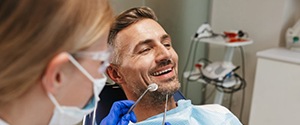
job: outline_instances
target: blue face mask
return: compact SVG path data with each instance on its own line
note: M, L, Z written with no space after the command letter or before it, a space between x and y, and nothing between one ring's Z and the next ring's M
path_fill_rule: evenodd
M93 82L93 96L86 106L83 108L82 109L78 107L74 106L61 106L57 101L54 96L50 93L48 93L48 96L55 106L54 113L51 120L49 125L73 125L78 123L82 120L84 116L92 112L97 106L98 101L100 100L98 96L104 87L107 79L107 78L103 73L104 78L96 79L95 79L76 61L70 54L69 58L72 63L86 76Z
M95 106L95 101L96 103L95 98L91 98L89 102L82 108L84 109L88 109L96 107Z

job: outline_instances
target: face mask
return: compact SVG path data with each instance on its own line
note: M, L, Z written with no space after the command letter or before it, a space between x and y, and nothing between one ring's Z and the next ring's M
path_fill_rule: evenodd
M78 107L74 106L61 106L57 101L54 96L50 93L48 93L48 96L55 106L54 113L52 117L49 125L73 125L79 123L84 117L86 115L92 112L97 106L98 101L100 100L98 96L104 87L107 79L107 78L103 73L104 78L96 79L95 79L76 61L70 54L69 58L72 63L86 76L93 82L93 96L87 105L82 109Z

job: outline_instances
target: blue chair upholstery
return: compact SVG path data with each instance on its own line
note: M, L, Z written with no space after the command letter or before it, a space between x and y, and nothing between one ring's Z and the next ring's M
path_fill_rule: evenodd
M108 115L111 107L114 102L117 101L121 100L125 100L127 99L125 94L122 89L118 84L106 84L101 93L99 96L100 98L100 100L96 109L96 121L97 125L99 125L102 119ZM84 117L83 125L92 125L93 112ZM177 91L174 95L175 102L181 99L185 99L185 98L180 91Z

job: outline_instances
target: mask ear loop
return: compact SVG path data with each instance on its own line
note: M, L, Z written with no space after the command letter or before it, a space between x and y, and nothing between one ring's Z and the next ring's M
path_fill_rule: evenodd
M92 124L93 125L97 125L96 122L96 111L98 103L98 101L95 105L93 113Z
M74 57L69 54L69 58L72 63L81 71L82 71L83 74L89 79L90 79L93 83L94 79L80 64L73 58ZM93 125L95 125L95 120L96 110L98 103L97 101L95 104L95 105L93 113L93 117L92 121ZM93 91L95 91L94 88ZM93 95L96 96L98 95Z
M60 106L59 104L53 95L49 92L48 93L47 92L48 96L55 106L57 108L59 108L57 109L61 112L63 112L63 111Z
M94 78L80 65L74 58L74 57L69 54L69 56L68 56L70 61L82 72L85 76L93 82L94 80Z
M88 77L92 82L93 80L93 79L89 73L74 59L70 54L68 54L69 60L81 71L82 71L84 75ZM50 99L59 110L60 111L62 112L63 111L60 106L56 99L55 98L52 94L48 92L48 94L47 92L48 96Z

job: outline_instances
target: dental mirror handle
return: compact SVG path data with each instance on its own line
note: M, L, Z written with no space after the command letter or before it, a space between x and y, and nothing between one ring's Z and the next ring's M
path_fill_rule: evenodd
M130 108L126 114L127 114L133 110L133 109L142 98L149 90L152 91L156 91L158 87L159 86L155 83L153 83L149 85L148 86L147 88L144 92L138 99Z
M148 89L145 91L144 92L138 99L130 108L127 113L127 114L133 110L133 109L136 105L141 99L148 91L150 89Z

